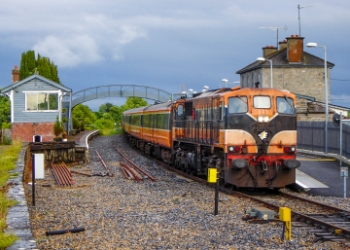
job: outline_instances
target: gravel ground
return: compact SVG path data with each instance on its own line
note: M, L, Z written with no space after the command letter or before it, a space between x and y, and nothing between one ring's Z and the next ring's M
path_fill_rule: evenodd
M32 231L39 249L181 249L343 249L338 243L326 242L315 242L316 238L311 234L302 229L293 228L293 241L281 241L282 227L281 223L257 224L250 224L242 220L243 211L259 205L247 200L220 194L219 215L214 216L214 190L208 186L196 183L181 177L158 166L152 161L141 156L137 157L137 164L157 178L156 183L146 179L139 183L125 179L119 168L119 157L114 148L118 146L127 147L122 141L122 136L98 137L90 143L90 160L88 164L71 168L73 170L86 173L100 173L105 171L96 154L95 149L99 152L114 175L113 177L104 177L98 176L88 177L81 175L73 174L74 186L67 188L57 187L50 170L46 170L45 179L38 181L36 192L36 207L29 206ZM81 232L46 236L46 232L64 229L70 229L84 227L85 231ZM27 186L26 191L28 204L31 204L31 188Z

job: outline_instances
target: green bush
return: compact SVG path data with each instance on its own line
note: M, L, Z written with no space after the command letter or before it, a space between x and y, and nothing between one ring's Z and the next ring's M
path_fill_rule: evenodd
M114 122L112 120L101 118L103 119L98 119L95 123L97 129L114 129Z
M63 131L64 131L64 127L62 122L60 122L58 116L56 116L56 120L54 124L54 128L53 128L55 136L57 137L60 136Z

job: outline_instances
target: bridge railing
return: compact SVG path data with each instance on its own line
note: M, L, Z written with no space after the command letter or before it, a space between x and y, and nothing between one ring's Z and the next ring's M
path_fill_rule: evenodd
M81 103L95 99L109 97L126 97L135 96L162 102L166 102L172 99L173 95L169 92L159 89L151 87L136 85L107 85L105 86L101 86L89 88L73 93L72 98L72 107L76 106L77 104Z

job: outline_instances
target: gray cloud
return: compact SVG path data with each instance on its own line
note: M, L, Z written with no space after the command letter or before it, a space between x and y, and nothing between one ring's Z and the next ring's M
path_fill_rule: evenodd
M181 0L107 0L103 1L85 0L74 0L46 1L38 0L24 1L2 1L0 11L0 84L7 83L8 73L15 63L18 64L21 53L30 49L50 58L59 67L60 75L65 84L77 90L81 89L81 84L74 86L78 81L84 81L84 86L89 87L96 86L96 79L104 85L117 82L131 82L137 84L157 85L167 82L166 88L170 91L178 91L182 83L198 91L205 85L212 87L219 87L222 78L227 78L231 81L235 81L239 78L235 72L253 61L261 55L263 46L276 44L276 30L258 29L262 26L288 26L288 30L279 29L279 41L292 34L298 34L298 15L297 4L315 6L301 10L302 35L306 37L304 42L316 42L322 45L327 45L328 59L337 66L331 71L331 78L348 79L349 60L344 59L349 52L350 48L347 44L347 34L350 27L349 17L350 2L341 0L323 0L304 2L293 0L288 1L268 0L264 1L194 0L189 1ZM330 82L332 99L343 99L336 96L350 91L349 85ZM319 49L305 50L323 59L323 51Z

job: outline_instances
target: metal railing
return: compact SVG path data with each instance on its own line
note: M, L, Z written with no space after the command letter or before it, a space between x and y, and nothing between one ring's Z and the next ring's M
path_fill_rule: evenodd
M313 121L309 122L305 121L299 121L297 125L297 136L298 148L301 149L320 152L324 152L325 146L325 122ZM328 122L327 127L328 125L328 153L331 153L340 155L340 127L336 126L331 122ZM350 123L344 121L342 127L342 155L349 159L350 157Z

